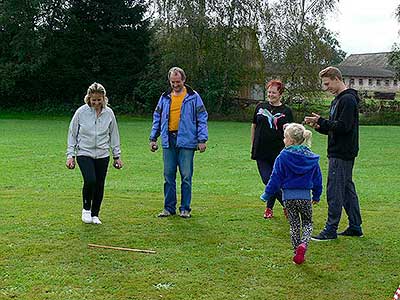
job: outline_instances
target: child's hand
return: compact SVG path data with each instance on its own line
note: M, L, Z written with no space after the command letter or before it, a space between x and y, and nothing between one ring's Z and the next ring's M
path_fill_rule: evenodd
M319 203L319 201L313 200L312 199L312 204L315 205Z

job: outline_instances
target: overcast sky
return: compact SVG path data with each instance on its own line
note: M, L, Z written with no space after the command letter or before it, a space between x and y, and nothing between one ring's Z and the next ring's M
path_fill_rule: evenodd
M400 43L400 35L399 37L400 23L396 20L395 13L396 7L400 4L400 0L339 0L338 11L329 16L326 25L331 30L338 33L337 38L341 45L341 49L345 51L347 55L351 54L370 53L391 51L392 46L395 42Z

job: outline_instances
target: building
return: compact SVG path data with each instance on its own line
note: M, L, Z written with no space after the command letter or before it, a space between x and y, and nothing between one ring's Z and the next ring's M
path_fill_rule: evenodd
M245 26L239 28L240 43L243 50L243 61L248 62L242 65L243 75L242 80L245 84L237 93L236 97L239 99L243 99L259 101L264 100L265 69L265 64L263 55L259 43L257 33L254 29Z
M396 77L396 73L393 68L389 64L389 56L390 52L382 52L380 53L351 54L341 63L338 66L342 73L345 84L350 88L356 89L360 91L369 91L391 93L400 91L400 83Z

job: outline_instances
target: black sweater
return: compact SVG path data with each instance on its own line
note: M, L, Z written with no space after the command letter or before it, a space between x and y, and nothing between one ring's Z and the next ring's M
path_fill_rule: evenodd
M360 100L356 90L352 89L346 89L335 97L331 104L329 120L320 117L317 124L321 127L316 131L328 135L328 148L327 150L329 158L339 158L345 160L352 160L357 156L359 148L359 110L358 105Z

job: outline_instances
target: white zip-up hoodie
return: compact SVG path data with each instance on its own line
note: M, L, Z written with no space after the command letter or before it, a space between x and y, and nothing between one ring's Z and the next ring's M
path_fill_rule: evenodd
M111 108L107 107L103 108L99 116L97 118L95 109L86 104L85 104L77 109L70 123L68 135L67 158L78 156L87 156L95 159L108 157L110 154L110 148L114 158L119 158L121 153L120 146L120 138L115 116Z

